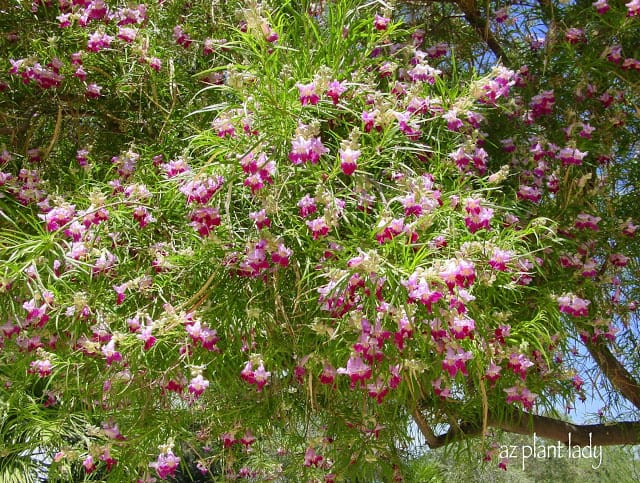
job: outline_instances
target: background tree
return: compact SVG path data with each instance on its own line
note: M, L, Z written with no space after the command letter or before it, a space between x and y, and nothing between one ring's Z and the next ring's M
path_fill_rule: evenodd
M632 447L608 446L602 448L602 461L598 456L568 460L565 452L562 458L558 458L556 453L546 457L529 457L524 459L524 468L522 454L529 455L533 444L533 437L504 433L495 435L501 447L509 447L516 446L514 457L503 460L506 471L501 467L488 464L478 457L478 451L448 447L430 451L413 461L408 472L412 481L437 482L445 481L496 482L549 482L556 481L579 482L589 478L601 482L630 482L638 479L640 468L637 457ZM557 445L557 441L537 439L536 445Z

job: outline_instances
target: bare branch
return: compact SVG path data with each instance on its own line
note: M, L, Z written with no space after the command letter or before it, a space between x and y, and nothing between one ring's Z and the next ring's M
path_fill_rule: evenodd
M633 376L617 359L605 344L600 344L586 343L585 345L603 373L617 390L638 409L640 409L640 385Z
M438 437L436 436L426 420L424 416L418 408L415 408L412 413L413 418L424 437L427 443L431 447L437 447L438 441Z
M640 444L640 421L626 421L607 424L598 424L578 425L550 417L531 414L514 408L509 408L501 414L500 418L493 412L489 412L488 426L512 433L527 435L535 434L540 437L566 444L585 446L591 444L600 446L634 444ZM441 447L463 439L481 435L483 430L482 415L478 414L475 421L462 421L458 426L441 435L435 435L419 410L414 410L414 418L431 449Z

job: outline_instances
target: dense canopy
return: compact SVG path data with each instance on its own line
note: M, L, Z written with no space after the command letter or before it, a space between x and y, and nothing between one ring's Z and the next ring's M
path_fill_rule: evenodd
M435 448L466 440L489 464L509 466L499 455L495 430L537 435L575 444L636 444L640 443L639 261L639 162L640 2L526 1L193 1L131 2L94 0L0 1L0 481L152 481L157 480L412 481L408 461L418 445ZM569 424L573 408L588 400L594 424Z

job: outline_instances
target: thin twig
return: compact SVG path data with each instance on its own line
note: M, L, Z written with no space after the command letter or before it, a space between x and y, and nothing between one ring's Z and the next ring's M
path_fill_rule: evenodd
M62 107L63 106L59 105L53 135L48 146L42 156L43 161L48 157L51 151L56 143L60 133L62 121Z

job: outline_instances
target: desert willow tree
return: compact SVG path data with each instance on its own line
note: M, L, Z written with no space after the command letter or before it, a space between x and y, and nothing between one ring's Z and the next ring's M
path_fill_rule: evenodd
M341 480L403 479L413 420L431 448L474 439L483 455L499 464L491 428L587 444L631 444L640 441L637 303L638 98L639 5L606 3L414 2L176 2L140 4L80 0L2 4L0 23L2 31L0 201L1 420L0 472L7 481L14 476L63 480L151 481L155 478ZM599 391L605 403L596 425L572 425L555 412Z

